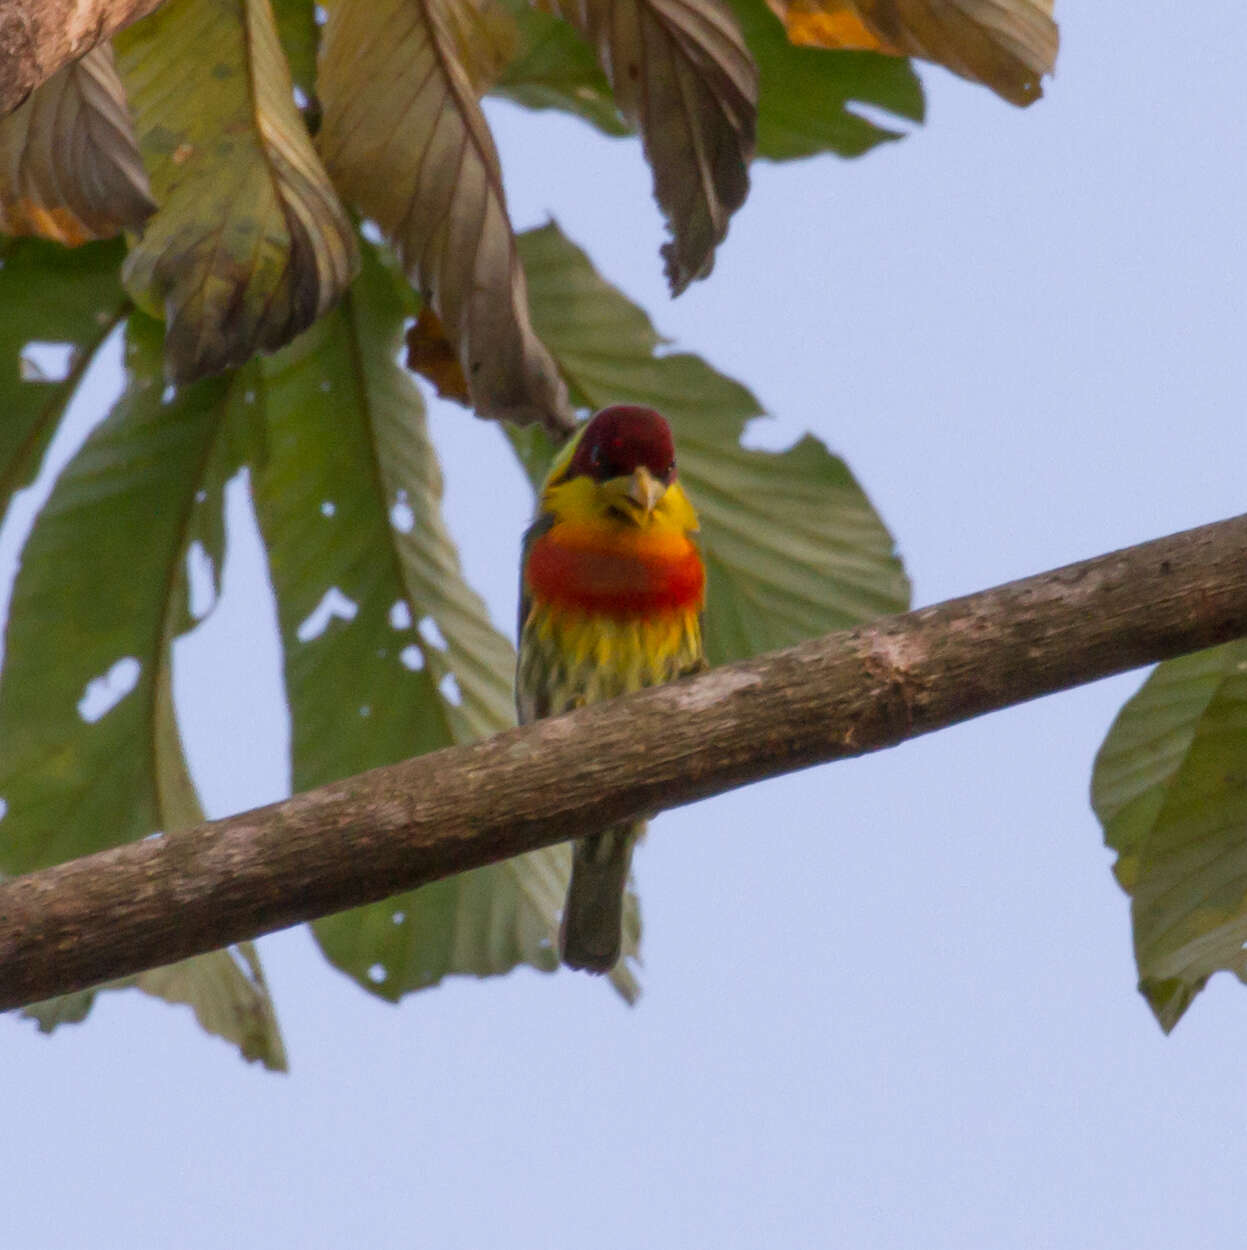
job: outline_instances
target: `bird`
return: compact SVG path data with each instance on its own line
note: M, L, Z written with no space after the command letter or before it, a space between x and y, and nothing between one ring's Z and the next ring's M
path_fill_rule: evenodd
M666 419L649 407L619 403L599 410L559 452L541 488L534 517L522 541L516 682L517 713L522 724L676 679L706 668L702 623L707 582L696 511L678 480L673 437ZM579 838L574 842L572 872L559 934L560 959L567 966L596 973L609 972L621 954L623 902L634 846L646 827L643 818Z

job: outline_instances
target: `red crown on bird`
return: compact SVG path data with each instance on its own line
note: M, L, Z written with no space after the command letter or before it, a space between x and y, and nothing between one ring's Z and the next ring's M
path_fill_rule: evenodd
M568 468L568 477L586 475L598 481L627 476L643 465L655 478L669 485L674 480L676 472L673 436L667 421L654 409L633 405L614 405L601 410L590 421L576 448Z

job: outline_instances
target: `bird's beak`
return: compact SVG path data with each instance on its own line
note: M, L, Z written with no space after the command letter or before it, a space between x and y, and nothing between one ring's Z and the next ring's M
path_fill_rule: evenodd
M628 498L640 508L646 517L650 515L667 490L666 484L654 476L646 466L640 465L633 471L627 491Z

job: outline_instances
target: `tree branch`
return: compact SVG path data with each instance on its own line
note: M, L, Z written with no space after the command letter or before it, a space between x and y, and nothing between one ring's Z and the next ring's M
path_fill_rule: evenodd
M0 0L0 118L19 106L28 94L63 66L85 55L91 48L111 37L116 31L153 11L164 0Z
M0 884L0 1010L152 967L389 895L647 812L665 809L811 764L864 754L993 710L1247 634L1247 515L721 668L708 674L354 777L270 806L161 838L133 843Z

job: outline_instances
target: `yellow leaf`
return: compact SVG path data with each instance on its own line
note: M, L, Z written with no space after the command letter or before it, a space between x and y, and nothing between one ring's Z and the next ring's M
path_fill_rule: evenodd
M470 398L467 383L457 357L436 314L426 306L422 308L416 322L406 332L405 339L407 350L406 367L426 378L435 388L439 396L469 406Z
M885 42L867 26L851 0L794 0L786 5L785 0L768 0L768 5L785 24L788 37L792 44L833 49L875 51L900 56L900 50Z

